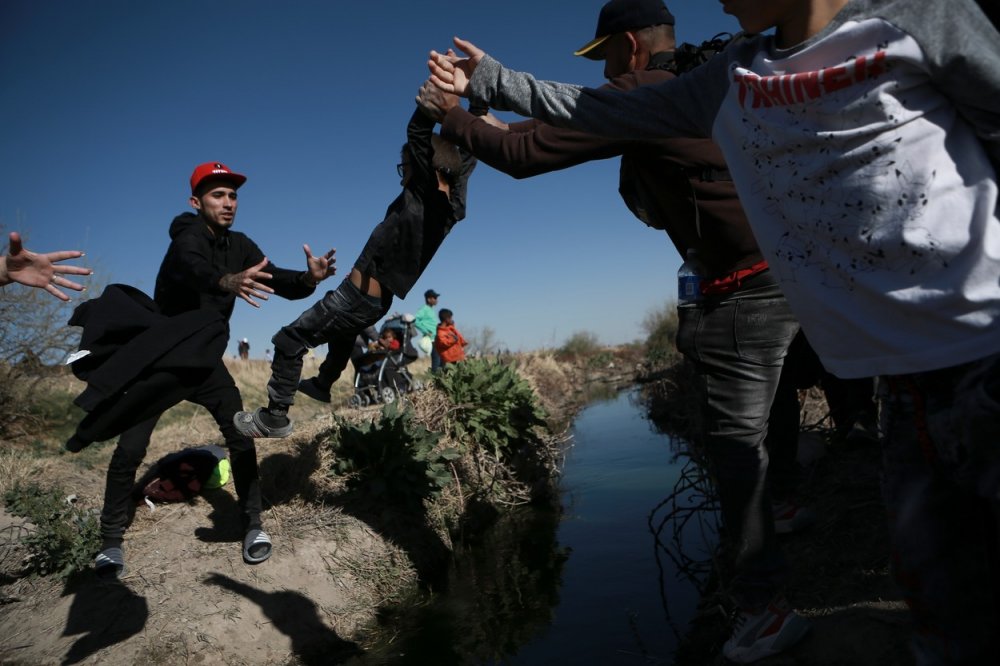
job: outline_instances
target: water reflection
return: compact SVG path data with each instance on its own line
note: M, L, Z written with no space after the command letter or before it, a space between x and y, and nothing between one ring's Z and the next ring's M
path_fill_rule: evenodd
M719 536L719 511L717 498L703 467L695 461L682 455L678 460L684 459L682 470L672 492L649 513L648 525L655 542L655 556L659 574L659 586L666 619L678 642L682 640L684 625L671 617L668 590L678 580L683 580L698 591L699 597L705 598L706 585L715 565L712 553ZM668 571L674 574L668 581Z
M624 393L588 407L574 422L572 446L567 450L562 479L562 509L524 509L504 518L477 541L466 543L452 565L448 589L404 616L385 618L396 634L390 646L369 653L362 663L511 665L566 664L670 664L681 634L694 613L715 540L712 504L699 476L687 462L681 444L651 427L642 405Z
M374 649L359 664L500 664L539 634L551 623L554 610L558 604L562 570L569 551L555 542L560 511L524 508L504 516L478 540L465 543L450 569L448 590L403 615L384 618L384 625L392 627L396 635L392 645Z

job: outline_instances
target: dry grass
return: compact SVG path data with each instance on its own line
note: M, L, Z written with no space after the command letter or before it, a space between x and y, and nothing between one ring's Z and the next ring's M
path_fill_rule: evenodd
M35 482L45 482L56 465L54 460L50 458L41 458L23 450L0 450L0 498L15 486Z

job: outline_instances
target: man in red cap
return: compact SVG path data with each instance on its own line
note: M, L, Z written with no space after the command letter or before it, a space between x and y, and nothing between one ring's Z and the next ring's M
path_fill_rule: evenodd
M256 308L273 293L289 299L302 299L312 294L317 284L334 273L334 251L315 257L307 244L303 246L307 263L305 272L274 267L250 237L232 230L238 206L237 190L247 179L218 161L197 165L190 179L191 195L189 202L196 212L179 214L170 225L171 242L157 275L154 299L161 312L169 316L200 309L216 310L229 321L237 296ZM234 381L220 358L215 371L187 399L210 410L226 442L244 528L243 557L247 563L261 563L271 555L271 542L261 523L262 504L254 440L239 434L233 426L233 416L243 408L242 399ZM123 538L134 506L132 494L137 469L144 457L159 414L123 432L108 467L104 506L101 516L102 549L95 563L99 577L113 578L124 573Z

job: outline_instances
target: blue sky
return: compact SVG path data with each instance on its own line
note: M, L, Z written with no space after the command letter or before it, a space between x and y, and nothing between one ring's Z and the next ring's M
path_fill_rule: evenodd
M304 268L303 242L317 252L336 247L339 271L325 286L334 288L399 190L395 166L417 89L427 76L427 51L447 49L453 34L469 39L508 65L550 79L599 86L603 65L571 55L593 36L601 0L514 0L504 3L376 0L366 3L255 0L140 2L120 0L4 0L0 8L0 226L25 232L32 250L82 249L106 281L130 283L150 293L168 241L169 220L188 209L188 178L196 163L219 160L250 178L242 189L235 228L248 234L277 265ZM481 164L471 178L467 218L456 227L408 298L396 301L394 311L415 312L427 287L441 292L440 306L452 309L460 331L493 328L497 340L513 351L557 347L576 331L591 331L606 345L642 338L642 318L674 298L679 258L665 235L633 219L617 195L618 160L608 160L518 182ZM257 310L239 301L232 320L232 354L238 337L250 338L253 356L261 356L275 330L294 319L310 302L273 298ZM714 0L676 0L668 5L677 18L678 40L697 42L738 26Z

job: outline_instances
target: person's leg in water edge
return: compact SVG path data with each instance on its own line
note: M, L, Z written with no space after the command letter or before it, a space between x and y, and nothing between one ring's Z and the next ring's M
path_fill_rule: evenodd
M731 590L736 609L733 633L723 648L725 656L743 664L779 652L801 639L809 624L785 604L781 589L787 574L787 562L776 542L773 513L767 487L768 454L764 444L770 407L780 379L783 360L799 326L772 279L762 276L751 287L730 295L679 308L680 320L677 342L679 350L695 364L702 389L706 448L716 476L723 522L735 551Z

